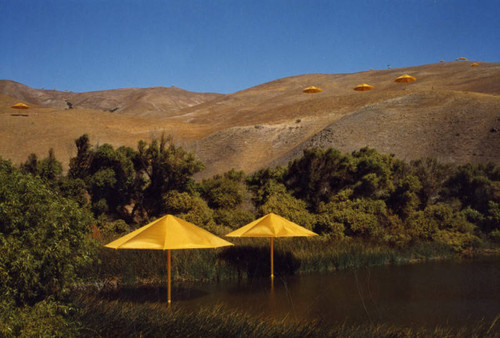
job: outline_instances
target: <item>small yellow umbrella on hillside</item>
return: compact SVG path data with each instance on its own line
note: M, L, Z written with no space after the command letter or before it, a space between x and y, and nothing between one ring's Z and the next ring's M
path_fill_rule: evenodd
M410 75L406 74L403 75L395 79L395 82L400 83L404 83L405 85L405 90L408 83L413 82L417 80L416 78Z
M311 86L303 89L303 93L314 95L315 93L319 93L323 91L321 88L313 86Z
M355 91L363 91L361 92L368 91L374 89L374 86L364 83L362 84L360 84L355 87L354 88Z
M316 236L317 234L282 217L273 213L270 213L226 235L228 237L257 237L270 238L270 251L271 273L271 279L274 279L274 264L273 251L274 238L281 237L303 237Z
M105 247L116 249L140 249L167 250L167 277L168 281L167 294L167 300L169 305L171 302L171 250L176 249L196 249L215 248L227 246L232 246L233 244L216 236L209 232L193 224L172 215L166 215L116 240L105 245Z
M477 63L473 63L469 66L474 67L476 67L480 65Z
M12 106L11 107L11 108L18 109L27 109L31 108L26 104L22 103L17 103Z

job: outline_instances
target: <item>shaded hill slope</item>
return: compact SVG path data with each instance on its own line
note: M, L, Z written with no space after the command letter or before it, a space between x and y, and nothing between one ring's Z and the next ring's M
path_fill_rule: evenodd
M321 74L310 74L282 79L265 84L194 107L191 111L200 111L191 121L210 116L224 116L228 127L196 143L193 149L213 172L220 172L229 163L250 172L262 167L283 164L301 155L303 148L314 146L323 148L332 147L348 152L367 146L408 160L429 156L445 161L459 163L492 161L500 164L500 133L489 131L493 128L500 130L500 63L481 63L479 67L470 67L470 62L452 62L397 69L333 75ZM418 81L407 86L395 83L393 79L407 72L417 77ZM320 86L324 91L311 97L301 93L301 89L310 85ZM355 92L352 87L364 82L374 85L375 89L368 92ZM218 153L226 154L220 160Z

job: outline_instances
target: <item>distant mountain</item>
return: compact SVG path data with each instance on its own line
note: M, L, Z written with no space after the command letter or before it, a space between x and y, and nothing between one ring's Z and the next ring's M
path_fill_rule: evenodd
M214 93L196 93L173 87L133 88L128 88L78 93L62 91L39 89L34 89L19 83L7 80L0 80L0 93L9 96L18 98L37 105L58 109L73 108L80 108L101 110L125 114L140 115L168 116L173 115L181 109L212 100L223 95Z
M55 149L57 158L66 164L76 151L73 144L74 139L86 132L93 143L136 146L138 139L149 140L164 133L172 135L176 143L194 152L207 168L199 177L205 177L234 168L252 172L263 167L284 164L301 155L303 149L310 147L334 147L346 152L369 146L407 160L430 156L446 162L463 163L467 162L482 163L490 161L500 164L500 63L480 62L478 67L471 67L471 62L448 62L396 69L367 71L351 74L306 74L280 79L228 95L194 93L175 88L122 89L84 93L72 93L33 89L11 81L0 81L0 129L0 156L19 162L24 161L31 151L45 157L50 147ZM26 117L13 116L10 105L19 101L34 105ZM406 85L395 83L393 79L405 73L415 76L417 81ZM373 90L366 92L357 92L352 89L361 82L375 86ZM302 93L302 89L312 85L322 88L323 92L312 95ZM68 110L66 100L72 103L74 109Z

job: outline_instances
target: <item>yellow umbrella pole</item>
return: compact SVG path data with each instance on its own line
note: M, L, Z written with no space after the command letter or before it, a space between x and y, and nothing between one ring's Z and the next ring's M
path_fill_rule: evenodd
M270 250L271 268L271 279L274 279L274 270L273 253L273 247L274 239L272 236L270 239Z
M171 303L171 251L169 248L167 251L167 280L168 278L167 287L167 300L169 306Z

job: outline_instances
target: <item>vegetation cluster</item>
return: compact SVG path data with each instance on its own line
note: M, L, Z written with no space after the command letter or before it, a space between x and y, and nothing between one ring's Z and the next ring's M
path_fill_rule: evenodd
M175 145L165 136L147 143L141 140L136 149L105 144L92 146L86 134L75 140L77 154L71 161L66 174L50 149L48 158L38 159L34 153L18 168L0 158L0 285L3 297L0 303L0 335L78 335L90 315L89 304L84 301L75 301L70 292L77 286L92 281L96 284L118 278L120 283L135 283L137 278L153 280L164 273L161 253L132 251L116 253L101 248L103 244L169 212L219 235L222 235L272 211L321 235L316 238L296 241L277 241L277 274L342 269L457 253L472 253L475 249L495 246L500 240L500 169L493 164L453 166L429 159L406 162L367 147L345 155L334 149L307 149L302 156L283 167L267 168L251 174L233 170L196 183L193 176L205 167L189 152ZM267 254L258 240L236 241L241 245L217 253L199 250L179 252L174 258L190 264L176 264L173 274L178 278L215 280L258 276L269 270L265 264L254 266L251 262L268 260L248 259Z

